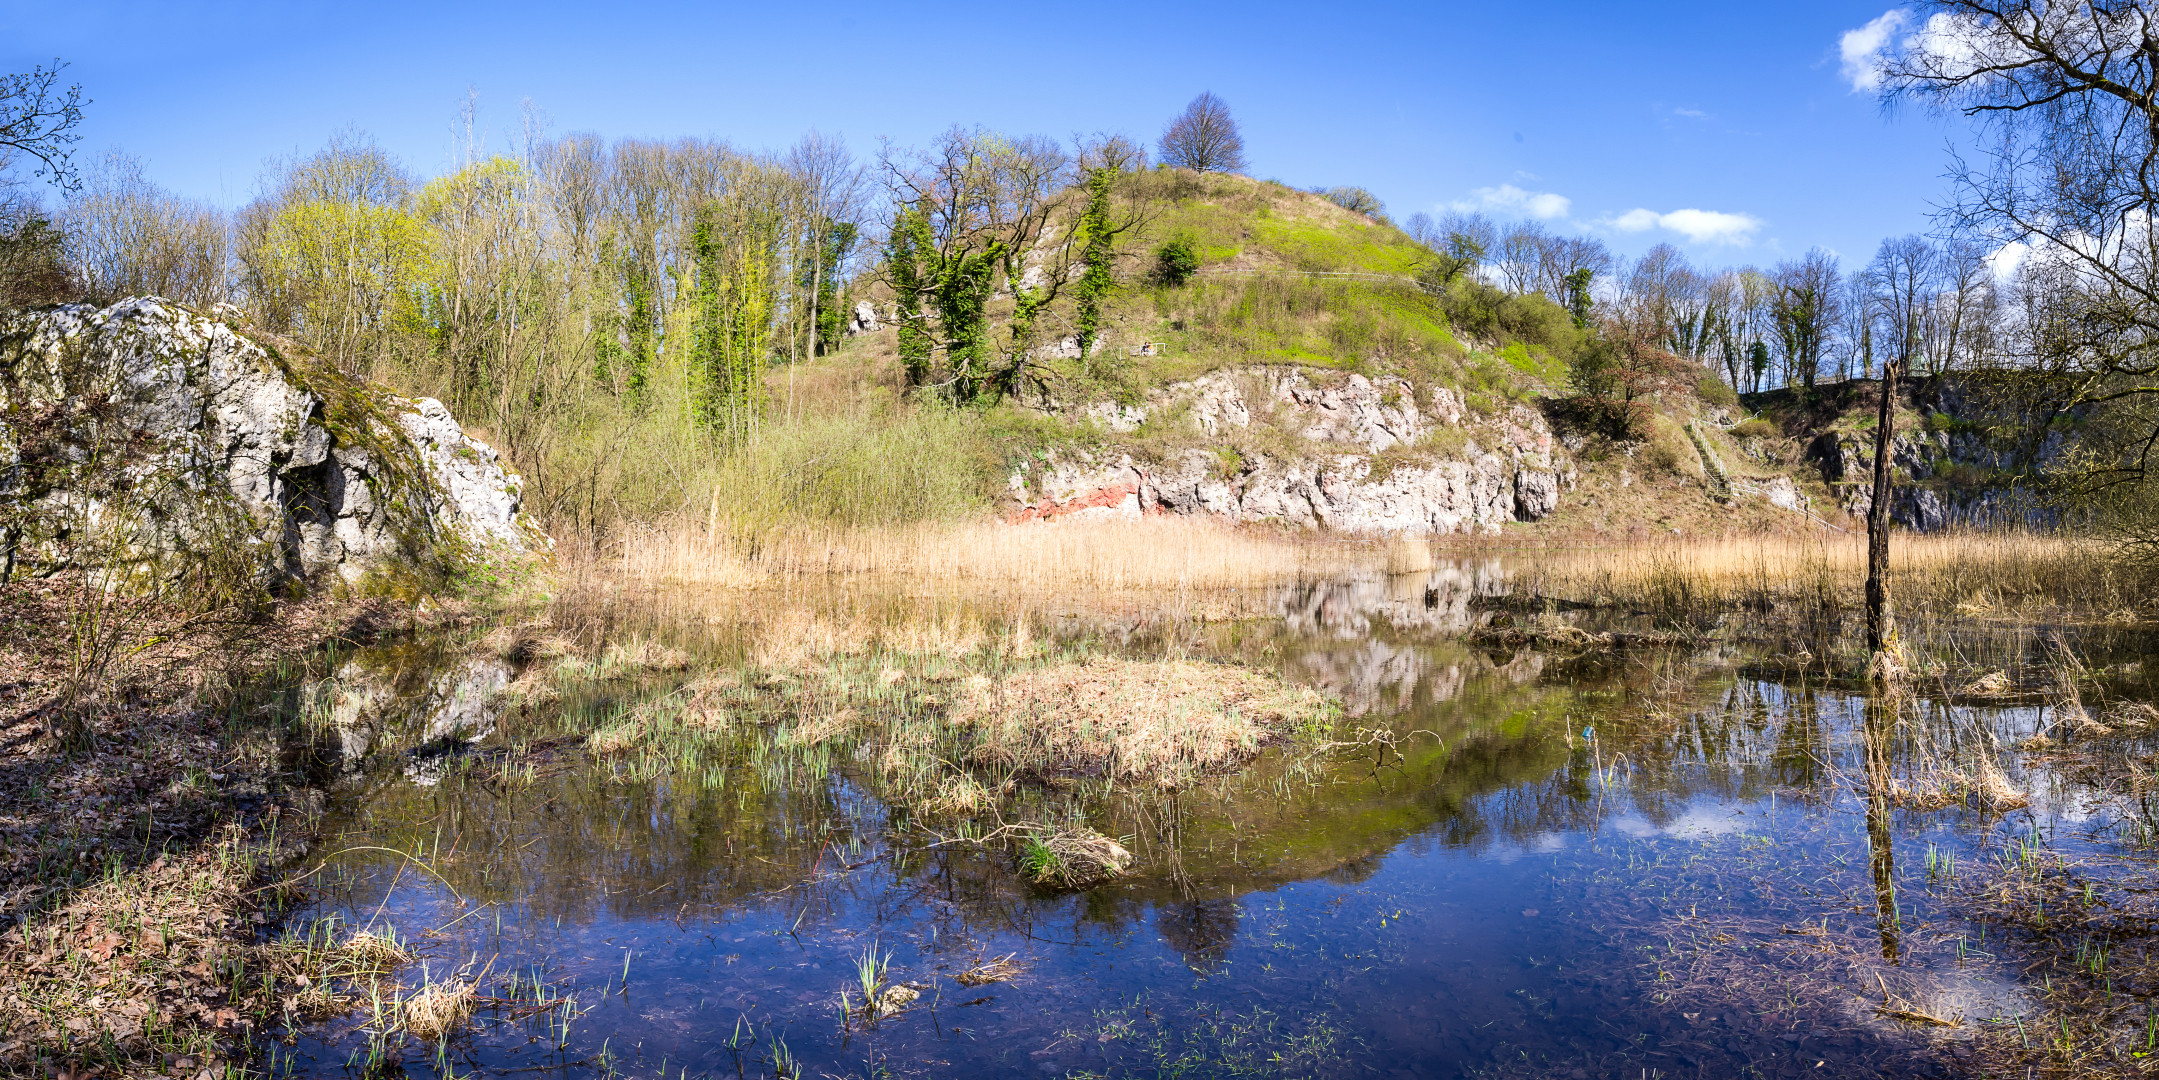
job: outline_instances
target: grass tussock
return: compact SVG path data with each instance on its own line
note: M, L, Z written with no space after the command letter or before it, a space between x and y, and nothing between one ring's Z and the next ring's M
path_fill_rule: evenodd
M427 1042L440 1042L462 1030L469 1020L475 1008L476 991L472 983L460 982L428 986L403 1002L403 1019L406 1030L414 1037Z
M1019 850L1017 860L1021 874L1037 884L1065 888L1086 888L1122 876L1132 863L1133 855L1121 842L1098 832L1081 827L1028 836Z
M1156 790L1175 790L1237 766L1272 741L1324 743L1342 711L1320 691L1290 683L1275 673L1209 662L1025 655L986 650L963 660L900 658L883 651L820 664L797 653L782 654L792 667L754 667L742 675L711 673L670 694L627 709L586 738L589 751L618 758L664 760L701 740L754 732L771 753L831 755L872 764L885 792L932 816L969 816L992 811L1012 788L1012 777L1087 777Z
M979 961L953 977L962 985L971 987L1009 981L1025 973L1027 965L1013 961L1014 954L1010 953L1003 956Z
M1333 717L1327 700L1314 689L1289 684L1271 673L1219 664L1184 661L1138 661L1096 656L1083 662L1047 664L974 685L953 718L977 734L974 761L1038 773L1069 771L1103 774L1122 781L1170 788L1251 757L1268 738L1298 730L1322 735Z

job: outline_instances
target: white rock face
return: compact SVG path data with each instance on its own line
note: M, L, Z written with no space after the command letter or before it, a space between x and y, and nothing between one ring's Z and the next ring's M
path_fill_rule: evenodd
M844 332L848 337L875 332L881 329L883 324L874 305L869 300L861 300L854 305L848 324Z
M494 450L467 435L438 401L404 399L361 385L306 360L279 356L225 318L211 318L159 298L135 298L101 309L82 304L0 317L0 459L8 468L0 487L0 509L18 558L33 567L66 559L69 522L129 523L129 553L179 574L189 560L242 548L268 579L357 581L375 567L442 556L453 548L522 552L546 541L520 513L522 482L504 471Z
M1086 405L1067 410L1115 433L1131 430L1150 417L1186 416L1196 438L1224 440L1261 422L1295 434L1311 451L1294 456L1241 457L1227 449L1186 449L1167 462L1137 462L1129 456L1057 458L1025 467L1011 478L1012 516L1018 520L1141 515L1152 513L1203 514L1239 521L1274 521L1360 534L1498 532L1504 522L1539 520L1553 512L1572 477L1541 414L1522 406L1480 421L1451 440L1458 450L1422 450L1440 428L1459 428L1469 416L1459 396L1445 387L1429 390L1422 409L1416 388L1405 378L1354 374L1323 381L1295 368L1256 367L1216 372L1157 391L1144 406Z

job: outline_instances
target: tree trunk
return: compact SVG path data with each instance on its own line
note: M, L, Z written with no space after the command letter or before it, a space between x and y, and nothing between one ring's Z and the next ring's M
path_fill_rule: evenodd
M1888 577L1890 510L1891 445L1893 440L1894 404L1902 365L1891 360L1884 365L1877 425L1871 499L1868 514L1868 574L1865 587L1868 647L1871 654L1896 653L1898 639Z

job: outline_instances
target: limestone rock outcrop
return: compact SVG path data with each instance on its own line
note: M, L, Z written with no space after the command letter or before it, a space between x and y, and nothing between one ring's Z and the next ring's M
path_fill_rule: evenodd
M210 559L248 565L265 582L357 582L375 570L408 571L489 552L522 553L546 542L520 511L523 487L489 446L468 436L439 401L404 398L340 375L325 364L287 352L227 314L209 315L151 296L102 307L76 305L0 315L0 522L5 529L10 567L38 572L90 560L174 579Z
M1889 515L1894 523L1925 533L1953 527L2051 526L2056 515L2026 492L2010 485L1953 481L1959 472L1984 474L2011 466L2013 455L1987 445L1976 433L1921 429L1899 431L1891 440L1889 457L1894 483ZM1808 445L1807 456L1820 470L1823 479L1838 496L1842 510L1855 517L1865 518L1873 504L1873 434L1839 429L1823 432ZM2059 453L2059 437L2051 435L2039 458L2046 461Z
M1323 381L1298 368L1254 367L1213 373L1161 389L1142 404L1095 402L1065 410L1113 432L1132 432L1151 420L1182 428L1187 446L1156 461L1076 455L1050 458L1025 465L1010 478L1013 519L1136 517L1150 513L1208 515L1236 521L1271 521L1359 534L1498 532L1504 522L1541 520L1555 510L1573 472L1540 412L1516 405L1493 417L1474 417L1454 391L1438 386L1421 394L1406 378L1352 374ZM1246 455L1231 448L1239 430L1260 428L1292 436L1291 447Z

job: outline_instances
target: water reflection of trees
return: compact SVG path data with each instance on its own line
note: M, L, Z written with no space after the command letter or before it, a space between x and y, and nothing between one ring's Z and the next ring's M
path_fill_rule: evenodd
M1732 673L1744 660L1725 651L1563 660L1534 651L1491 653L1442 636L1404 632L1389 614L1474 617L1468 601L1486 587L1472 576L1452 594L1386 579L1309 589L1293 598L1301 615L1239 644L1273 649L1295 676L1341 694L1360 723L1388 739L1326 761L1276 753L1200 788L1174 793L1122 791L1073 797L1073 809L1107 834L1133 837L1140 873L1118 887L1054 905L1016 878L1002 850L943 844L848 780L849 761L780 760L716 748L662 778L632 779L599 764L521 785L476 768L449 771L433 789L379 779L349 827L369 845L433 853L431 865L462 897L520 907L528 920L709 919L767 906L808 927L855 919L912 921L935 927L934 946L960 956L985 934L1014 932L1066 940L1145 924L1195 969L1211 970L1237 934L1238 895L1301 880L1361 881L1395 849L1533 847L1556 835L1597 829L1621 815L1669 829L1700 799L1747 802L1780 793L1812 798L1846 775L1873 791L1941 756L1997 746L2015 722L1920 700L1886 729L1868 728L1861 698ZM404 868L401 856L357 852L343 857L347 897L374 902ZM1069 920L1051 934L1037 924L1046 917ZM1313 633L1362 621L1357 633Z

